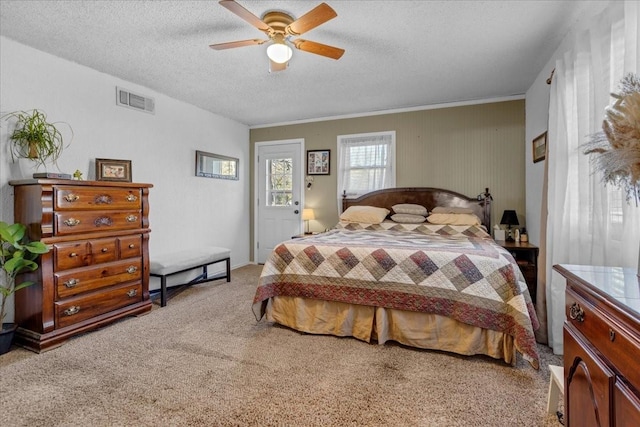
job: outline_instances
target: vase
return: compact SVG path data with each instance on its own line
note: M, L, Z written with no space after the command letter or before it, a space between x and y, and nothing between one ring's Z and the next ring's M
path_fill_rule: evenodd
M18 327L18 325L13 323L2 323L2 328L0 331L0 355L7 353L10 349L13 341L14 334Z

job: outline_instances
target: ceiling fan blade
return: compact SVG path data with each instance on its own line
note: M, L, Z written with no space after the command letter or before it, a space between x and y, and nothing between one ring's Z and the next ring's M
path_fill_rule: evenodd
M210 45L209 47L215 50L222 50L227 49L247 46L254 45L259 45L264 43L269 40L253 39L248 40L238 41L224 43L214 44Z
M272 31L271 27L264 22L242 6L233 0L220 0L219 4L246 21L257 29L266 33Z
M271 60L270 61L269 72L271 73L285 70L288 66L288 62L282 63L278 63Z
M336 17L337 13L328 5L326 3L322 3L287 26L285 30L288 35L300 35Z
M291 40L297 49L311 53L331 58L337 60L344 54L345 50L343 49L307 40L300 39Z

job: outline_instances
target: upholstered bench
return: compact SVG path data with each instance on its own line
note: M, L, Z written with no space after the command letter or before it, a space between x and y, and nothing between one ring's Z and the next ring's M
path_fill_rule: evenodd
M226 278L226 282L230 282L230 249L222 247L217 247L209 246L156 256L152 256L150 260L150 276L156 277L160 277L161 283L161 307L166 306L167 300L167 287L166 280L168 276L184 272L198 268L202 268L202 273L191 281L180 286L192 285L212 280ZM225 261L226 263L226 275L208 279L207 266L213 264Z

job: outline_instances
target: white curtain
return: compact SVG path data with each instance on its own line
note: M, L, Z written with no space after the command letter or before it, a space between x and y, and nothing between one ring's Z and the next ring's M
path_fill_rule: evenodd
M340 211L342 195L345 191L349 198L357 197L375 190L395 187L395 131L365 134L343 135L338 137L338 195L339 201L338 205Z
M588 141L590 135L601 130L606 106L612 105L611 92L618 92L620 79L629 72L637 73L640 55L639 38L640 8L638 2L614 2L581 32L576 32L572 47L556 62L550 97L548 139L549 143L548 185L547 252L546 256L547 308L549 343L556 354L563 354L563 340L562 329L565 316L565 279L550 267L556 264L581 264L637 268L640 239L640 209L633 200L626 203L624 191L610 185L604 186L601 175L594 173L589 156L582 153L581 145Z

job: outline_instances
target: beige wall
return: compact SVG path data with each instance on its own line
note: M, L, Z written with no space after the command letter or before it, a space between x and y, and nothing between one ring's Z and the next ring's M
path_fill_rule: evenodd
M488 187L494 198L492 210L492 224L499 222L503 209L516 209L521 224L525 225L525 152L525 100L500 102L344 119L323 121L255 129L250 131L250 158L254 159L255 142L301 138L305 139L305 149L331 149L331 174L327 176L314 176L314 184L310 190L305 191L305 207L313 208L317 219L310 224L311 230L323 230L336 224L338 220L337 199L337 135L396 130L397 187L423 186L445 188L473 197L481 193ZM254 198L253 164L251 168L252 202Z

